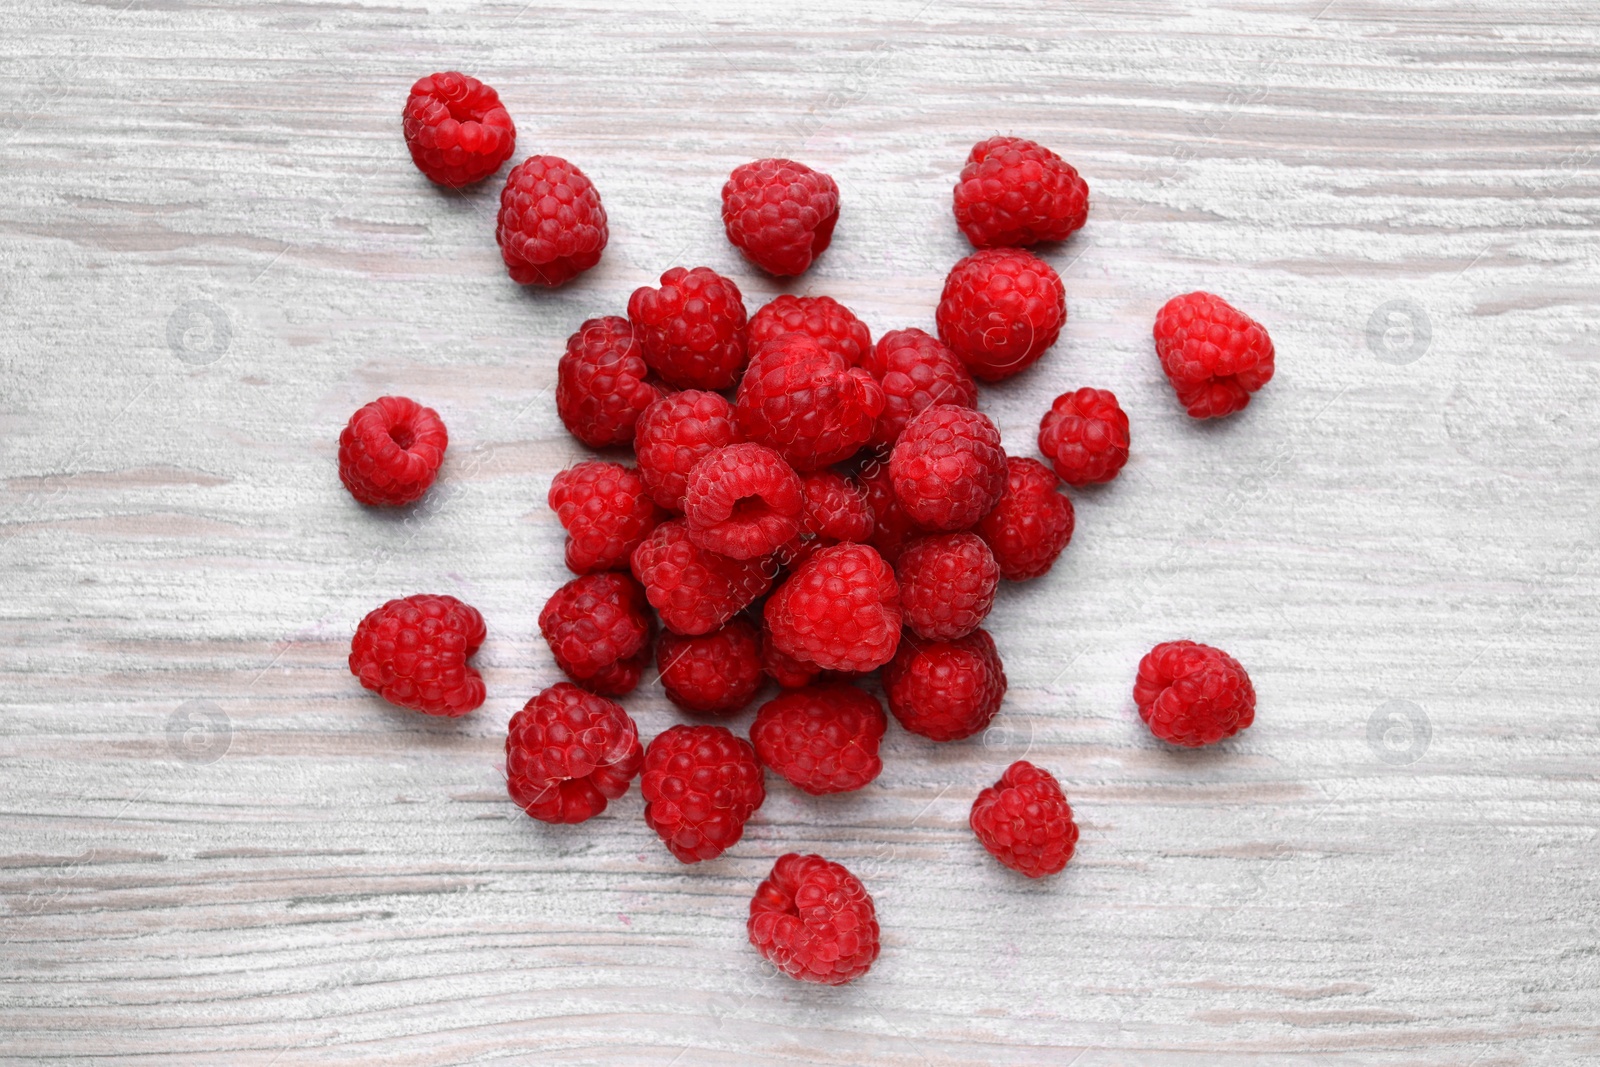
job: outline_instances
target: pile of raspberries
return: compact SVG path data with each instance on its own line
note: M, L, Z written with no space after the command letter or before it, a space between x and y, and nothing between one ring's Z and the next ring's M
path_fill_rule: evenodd
M633 447L635 465L595 458L558 473L547 497L567 535L564 560L576 577L550 596L538 625L565 680L535 694L509 722L505 768L510 796L531 817L551 823L584 823L639 779L646 822L681 863L709 861L735 845L764 798L767 772L814 796L859 790L878 777L889 712L902 729L940 743L970 738L992 723L1008 687L999 649L983 627L1000 583L1046 575L1073 535L1074 507L1061 489L1113 481L1129 457L1129 418L1111 391L1085 386L1057 397L1041 417L1037 458L1008 456L994 423L978 410L979 385L1022 373L1054 346L1067 315L1058 273L1025 247L1065 240L1087 221L1088 185L1058 154L1029 140L996 136L973 147L953 191L955 222L976 250L950 269L934 318L938 335L907 327L872 338L866 323L831 297L781 295L749 314L737 283L706 267L674 267L632 294L625 313L582 322L559 361L555 405L565 427L591 448ZM782 855L750 900L748 939L765 958L796 979L837 985L865 975L880 951L873 899L851 871L818 855ZM469 661L486 636L481 614L449 595L415 595L386 602L358 624L348 664L363 685L391 702L429 715L462 716L484 703L486 686ZM508 172L495 236L515 282L556 287L597 264L608 240L600 194L579 168L556 156L531 156ZM1273 375L1273 347L1264 328L1217 296L1199 291L1172 298L1155 316L1154 351L1187 414L1200 420L1238 412ZM763 159L735 168L721 192L727 237L755 267L775 276L799 276L827 249L840 213L840 189L831 177L790 159ZM1252 725L1255 695L1245 669L1224 651L1188 640L1160 643L1139 662L1132 693L1141 719L1159 740L1188 748L1214 744ZM516 129L493 88L448 72L418 80L404 109L404 136L419 170L432 181L456 188L492 176L513 153ZM339 476L362 505L407 506L428 491L448 445L439 414L405 397L382 397L355 412L339 439ZM1061 872L1073 855L1079 832L1060 782L1048 771L1019 759L973 800L969 823L980 844L1003 865L1033 879ZM638 687L653 661L666 694L689 718L645 743L619 699ZM746 738L715 722L750 707L770 686Z

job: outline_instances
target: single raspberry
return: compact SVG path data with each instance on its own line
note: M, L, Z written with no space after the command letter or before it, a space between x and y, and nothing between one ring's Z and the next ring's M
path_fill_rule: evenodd
M674 511L682 512L688 475L696 463L707 454L741 440L732 406L718 393L698 390L686 390L663 397L644 411L635 427L634 442L641 476L649 492L659 505Z
M736 394L735 413L741 430L747 438L773 447L799 471L815 470L850 457L868 440L884 404L883 389L868 372L849 366L840 355L823 350L813 339L801 334L787 334L765 345L748 366Z
M494 89L467 75L445 71L420 78L412 87L403 111L403 135L416 167L431 181L455 189L482 180L493 174L513 154L516 137L514 124Z
M1247 673L1237 660L1217 648L1185 640L1157 644L1140 662L1133 696L1142 719L1158 739L1193 749L1231 737L1252 724L1255 710L1255 692Z
M874 460L862 468L857 479L872 510L874 521L870 542L888 562L895 563L906 545L926 532L908 514L895 493L889 462Z
M662 523L634 552L631 564L634 576L643 584L650 603L659 612L663 623L676 633L693 636L715 630L770 589L773 573L765 560L738 561L694 545L682 520Z
M569 569L578 574L629 568L632 551L666 516L648 495L637 471L621 464L602 461L587 461L556 474L546 499L568 535L564 558Z
M348 666L363 686L396 705L432 715L457 717L478 708L486 698L485 686L478 671L466 663L485 640L486 628L480 612L449 595L421 595L391 600L366 615L354 632Z
M621 695L637 685L638 671L629 671L626 665L648 646L652 627L642 588L627 574L605 572L584 575L565 584L550 597L540 614L539 627L561 670L575 681L603 695Z
M794 979L828 985L843 985L867 973L878 956L880 933L873 901L860 881L843 866L818 856L789 853L779 858L751 900L747 935L761 955Z
M597 190L579 168L556 156L531 156L512 169L502 192L496 237L511 278L520 284L557 287L597 264L608 241L607 217Z
M830 683L786 691L761 706L751 730L751 739L762 764L810 795L824 795L858 790L875 779L882 769L878 748L888 723L878 699L849 683Z
M566 352L559 361L556 400L558 414L566 428L585 444L597 448L629 443L634 439L635 425L642 412L663 395L663 390L649 378L649 371L629 320L616 316L586 320L567 342Z
M954 191L954 213L959 227L974 247L1015 247L1065 239L1085 224L1088 210L1088 187L1077 171L1056 153L1032 141L1013 137L995 137L979 143L973 147Z
M761 630L761 643L760 652L763 671L785 689L794 689L810 685L821 672L821 668L806 661L793 657L782 651L773 643L770 630L764 625Z
M1064 287L1053 267L1029 253L1013 249L985 249L958 262L947 277L936 314L939 336L980 381L1001 381L1031 366L1056 340L1067 316Z
M506 745L507 785L511 798L533 818L550 823L580 823L604 811L608 801L622 796L643 762L643 750L635 723L620 705L564 681L538 692L510 721Z
M986 728L998 710L1007 688L1007 680L994 642L987 632L980 629L952 642L926 642L908 636L882 676L890 711L905 729L935 741L949 741L968 737Z
M826 351L841 355L849 366L860 366L872 346L869 329L853 312L830 297L781 294L751 315L748 326L749 349L753 356L764 345L788 333L800 333L812 338Z
M359 503L376 506L401 506L418 500L431 485L442 462L448 442L447 430L435 411L404 397L385 396L356 410L340 435L337 466L342 483Z
M765 799L763 773L751 745L724 727L711 725L677 725L666 730L651 741L645 754L641 783L645 822L660 836L674 856L685 864L716 858L740 839L746 821Z
M839 190L832 177L788 159L761 159L735 168L722 190L722 216L728 238L753 264L772 274L782 276L800 275L828 247L839 212Z
M895 566L905 624L920 637L929 640L955 640L974 631L990 613L1000 576L998 566L987 544L975 534L964 532L928 536L908 544Z
M747 347L746 314L740 291L733 281L704 266L688 269L677 266L660 275L660 288L638 287L628 301L628 314L640 339L648 365L668 383L681 388L724 390L735 384L745 364Z
M684 500L686 526L691 540L703 548L743 561L768 555L797 535L805 499L800 478L777 452L761 444L743 443L726 446L703 456L689 473Z
M1007 481L1005 490L993 509L977 524L976 531L990 546L1003 578L1014 581L1036 578L1048 572L1071 539L1076 521L1071 500L1058 491L1059 481L1054 473L1036 459L1013 457L1007 460Z
M953 405L935 405L923 410L909 423L894 447L889 464L895 494L907 513L917 524L932 530L960 530L972 526L992 508L1005 487L1006 459L998 430L986 416L972 409Z
M977 385L958 357L944 344L921 329L894 330L882 336L876 346L861 360L861 366L879 381L885 393L885 407L876 422L870 443L882 449L891 449L909 421L924 409L937 404L951 404L976 408L978 394Z
M1164 371L1189 415L1198 419L1221 417L1245 408L1253 394L1272 378L1274 371L1274 347L1264 327L1217 296L1204 292L1193 292L1172 298L1158 312L1153 330L1157 353Z
M1059 396L1041 420L1038 442L1039 449L1052 463L1056 474L1068 484L1076 487L1108 482L1115 478L1127 461L1130 440L1128 419L1111 391L1083 388Z
M679 706L691 711L712 714L729 714L742 710L753 698L763 682L759 633L753 624L742 618L734 618L719 630L696 636L682 636L666 630L658 640L656 657L662 683L668 697Z
M855 672L869 671L891 660L899 643L902 617L898 587L892 569L872 547L856 544L841 544L819 550L801 565L765 603L764 616L776 647L784 653L827 669Z
M969 824L982 845L1005 866L1033 879L1061 872L1073 856L1079 835L1069 804L1057 780L1050 773L1022 759L1009 766L995 785L982 790L971 807Z

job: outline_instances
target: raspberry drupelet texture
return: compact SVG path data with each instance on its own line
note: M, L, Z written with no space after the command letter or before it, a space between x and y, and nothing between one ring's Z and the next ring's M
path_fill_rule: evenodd
M1014 581L1036 578L1048 572L1071 539L1076 521L1071 500L1058 491L1060 481L1049 468L1032 458L1010 457L1007 462L1006 487L995 507L977 524L976 531L990 546L1003 578Z
M661 398L642 413L635 428L634 445L641 477L652 497L663 507L682 513L689 472L705 455L741 440L732 406L725 398L713 391L685 390Z
M1039 449L1051 462L1056 474L1066 483L1075 487L1108 482L1115 478L1127 461L1130 440L1128 419L1111 391L1083 388L1059 395L1041 421L1038 442Z
M801 334L787 334L765 345L750 363L736 393L735 412L741 432L749 439L774 447L798 472L818 469L851 457L869 439L884 402L883 389L868 372L848 365L842 356L826 351L809 337Z
M1020 759L1009 767L995 784L981 791L972 807L968 822L983 847L1005 866L1033 879L1059 873L1072 858L1079 835L1069 804L1057 780L1049 772Z
M1077 171L1057 154L1033 141L1014 137L995 137L976 144L970 153L954 191L954 211L958 226L975 248L1018 246L1065 239L1085 224L1088 210L1088 187Z
M607 219L597 189L578 167L556 156L531 156L512 169L502 192L496 237L512 280L524 285L559 286L596 265L608 241Z
M632 551L667 516L648 495L637 471L621 464L597 460L584 462L556 474L546 499L568 536L565 551L566 566L575 573L582 574L598 571L629 569Z
M985 729L998 711L1007 688L1006 675L992 639L986 631L980 629L952 642L927 642L908 636L883 674L883 685L891 712L905 729L938 742L962 739Z
M880 932L872 899L860 881L843 866L818 856L790 853L780 857L751 900L747 935L761 955L795 980L840 986L866 974L878 956Z
M647 364L668 384L685 389L725 390L736 383L747 359L747 316L740 291L733 281L706 267L687 268L675 267L660 275L660 288L638 287L628 301L628 315L640 339Z
M958 262L947 277L936 313L939 337L980 381L1001 381L1031 366L1056 340L1067 316L1064 287L1053 268L1028 252L1012 249L984 249Z
M927 532L908 515L895 493L889 462L873 460L863 467L857 478L872 510L874 522L870 542L888 562L895 563L908 543Z
M763 773L751 745L724 727L711 725L677 725L654 738L646 749L641 780L645 822L660 836L674 856L685 864L716 858L741 838L745 823L765 798Z
M767 560L734 560L694 545L682 520L662 523L634 552L631 563L633 574L644 587L648 600L660 615L664 625L677 633L691 636L714 631L769 590L774 572Z
M686 528L692 541L701 547L740 561L768 555L798 535L805 498L800 478L776 451L757 443L739 443L720 448L703 456L689 473L684 500Z
M371 506L402 506L419 499L433 483L448 444L447 430L436 412L405 397L385 396L356 410L341 433L338 454L338 470L341 481L358 502Z
M1274 371L1274 347L1264 327L1214 294L1198 291L1174 297L1158 312L1153 330L1157 354L1164 371L1189 416L1199 419L1223 417L1246 407L1252 395L1272 378Z
M869 545L841 544L818 550L785 581L765 604L764 617L776 647L785 654L831 670L855 672L869 671L891 660L900 642L902 618L898 586L891 568Z
M564 681L538 692L510 721L506 745L507 786L510 796L529 816L547 823L568 824L582 822L604 811L609 800L622 796L643 762L643 751L635 723L620 705Z
M998 565L985 541L971 532L959 532L924 537L909 544L895 565L905 625L921 638L934 641L959 639L974 631L990 613L1000 576Z
M748 260L769 273L780 276L801 275L829 245L839 210L839 189L831 177L792 160L775 158L754 161L736 168L722 189L722 216L728 239Z
M735 618L718 630L699 636L683 636L664 630L657 642L657 665L666 694L675 704L689 711L710 714L733 714L748 705L760 687L763 678L759 634L754 624L742 618Z
M874 514L861 488L845 477L829 470L807 472L800 477L805 500L800 519L799 536L786 545L778 558L787 566L797 566L818 549L842 542L867 542L874 529Z
M1157 644L1140 662L1133 695L1141 718L1157 738L1175 745L1193 748L1211 744L1235 735L1253 723L1256 697L1251 681L1239 662L1223 651L1207 645L1185 640Z
M365 616L355 631L348 663L363 687L377 693L390 703L429 715L457 717L478 708L485 700L485 686L478 671L466 663L485 640L486 628L480 612L451 596L421 594L388 601Z
M751 315L748 326L749 349L753 356L764 345L787 333L800 333L810 337L824 350L838 354L851 366L859 366L872 347L870 333L866 325L849 309L828 296L797 296L782 293Z
M937 404L948 404L976 408L978 395L977 385L958 357L944 344L922 330L912 328L885 333L861 362L861 366L878 380L885 394L885 404L868 442L882 449L891 449L909 421L924 409Z
M630 322L616 315L587 320L567 341L566 352L559 361L556 400L558 414L566 428L587 446L599 448L632 442L636 423L642 412L663 395L663 390L649 378L649 370Z
M842 681L789 690L762 705L751 728L751 739L762 764L810 795L824 795L858 790L875 779L882 769L878 746L887 728L887 717L875 696Z
M994 506L1005 486L1007 467L999 432L987 417L973 409L952 405L937 405L924 409L907 426L894 447L889 464L895 494L906 513L916 524L931 530L950 531L972 527Z
M643 666L647 663L652 626L643 588L626 573L605 572L584 575L565 584L550 597L540 614L539 627L560 669L576 682L605 696L622 695L636 687Z
M403 134L415 165L430 181L455 189L485 179L494 173L514 152L516 136L515 126L494 89L476 79L456 72L440 72L421 78L412 87L403 112Z
M783 652L773 643L770 630L763 625L761 632L761 660L763 671L784 689L794 689L810 685L821 672L821 668L806 661L795 658Z

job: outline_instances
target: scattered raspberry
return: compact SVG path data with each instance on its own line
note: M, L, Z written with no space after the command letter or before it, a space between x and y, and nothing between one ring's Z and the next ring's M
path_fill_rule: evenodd
M1035 459L1012 457L1007 462L1008 472L1006 488L997 504L978 524L976 531L990 546L1003 578L1014 581L1031 579L1047 573L1071 539L1075 523L1074 511L1070 500L1058 491L1059 481L1054 473Z
M722 216L729 241L755 265L772 274L782 276L800 275L828 247L839 212L839 190L832 177L788 159L762 159L735 168L722 191Z
M564 558L569 569L578 574L629 568L632 551L666 517L648 495L637 471L621 464L601 461L586 461L557 474L547 495L547 502L568 534Z
M770 630L764 625L761 630L761 644L760 651L763 670L784 689L797 689L811 684L821 672L821 668L806 661L795 658L783 652L773 643Z
M744 443L725 446L703 456L689 473L684 500L686 527L692 541L703 548L741 561L769 555L799 533L799 521L805 500L800 479L778 453L762 444Z
M431 485L443 459L448 441L447 430L435 411L404 397L385 396L356 410L339 436L338 473L345 487L359 503L375 506L401 506L418 500Z
M846 307L827 296L797 296L782 293L751 315L748 326L749 349L753 356L764 345L787 333L800 333L812 338L826 351L840 355L849 366L859 366L872 347L870 333L866 325Z
M954 209L958 226L975 248L1027 246L1042 242L1063 240L1084 225L1088 210L1088 187L1077 171L1054 152L1032 141L1013 137L995 137L979 143L972 149L954 192Z
M971 527L993 507L1005 487L1006 459L998 430L986 416L969 408L952 405L937 405L924 409L907 426L894 448L889 463L894 490L907 515L918 524L931 530L958 530Z
M448 595L415 595L390 601L366 615L355 631L348 665L363 685L393 704L431 715L458 717L482 705L487 693L479 672L465 662L479 649L487 633L479 611Z
M712 714L730 714L744 708L754 697L763 681L759 634L755 626L743 618L734 618L721 629L700 636L682 636L666 630L657 641L657 664L666 694L673 702L690 711Z
M988 545L975 534L963 532L928 536L908 544L895 566L905 623L918 636L928 640L953 640L966 636L978 627L991 610L1000 575L999 569Z
M823 350L813 339L801 334L787 334L765 345L749 365L736 393L735 414L744 436L774 448L798 471L814 470L850 457L868 440L884 403L883 390L867 371L848 366L842 356Z
M1052 463L1056 474L1068 484L1076 487L1108 482L1115 478L1127 461L1130 440L1128 419L1111 391L1083 388L1058 396L1041 421L1038 442L1039 449Z
M648 369L629 320L614 315L585 321L568 340L565 353L559 362L556 407L563 424L584 444L599 448L632 442L636 423L643 411L663 395L663 390L648 378Z
M1264 327L1217 296L1204 292L1193 292L1170 299L1157 314L1153 333L1160 364L1190 416L1199 419L1222 417L1242 409L1249 403L1250 395L1264 386L1274 374L1274 347Z
M891 712L905 729L935 741L949 741L968 737L986 728L998 710L1008 685L1000 658L989 633L980 629L952 642L928 642L908 637L883 673L883 685Z
M403 136L416 166L430 181L455 189L484 179L493 174L513 154L516 137L514 124L494 89L469 76L451 71L422 77L412 87L403 112Z
M1013 249L985 249L958 262L947 277L936 314L939 335L979 380L992 382L1005 379L1031 366L1056 340L1067 316L1064 288L1058 275L1047 263L1026 252Z
M1005 866L1033 879L1061 872L1072 857L1079 835L1070 807L1057 780L1050 773L1024 760L1017 760L1003 774L996 784L981 791L972 807L968 822L981 844Z
M720 394L699 390L685 390L662 398L644 411L637 422L634 439L640 474L650 494L663 507L679 512L683 510L688 474L699 460L711 452L740 440L732 406Z
M790 853L780 857L751 900L748 933L752 945L781 971L798 980L840 986L866 974L878 956L880 932L872 899L860 881L843 866L818 856Z
M638 671L629 669L630 663L648 646L652 626L642 589L629 575L612 572L583 575L565 584L550 597L540 614L539 626L561 670L575 681L603 695L621 695L637 685Z
M1237 660L1216 648L1186 640L1157 644L1140 662L1133 695L1141 718L1157 738L1173 744L1193 748L1211 744L1232 736L1253 724L1256 696L1249 677Z
M958 357L940 341L920 329L905 329L886 333L861 361L861 366L879 381L885 393L885 406L876 423L869 443L884 449L892 448L908 422L925 408L938 404L952 404L972 408L977 404L977 385Z
M604 811L608 801L622 796L643 762L643 751L634 722L620 705L564 681L539 692L511 718L506 744L507 785L511 798L533 818L549 823L566 824L582 822Z
M775 645L783 653L832 670L859 672L873 669L892 659L899 642L902 618L898 588L892 569L872 547L857 544L842 544L818 550L786 580L765 604L764 615Z
M502 192L496 237L511 278L521 284L557 287L597 264L608 241L607 218L597 190L579 168L556 156L531 156L512 169Z
M640 339L647 364L669 384L682 388L721 390L733 386L746 362L746 311L736 283L705 267L687 269L677 266L660 275L660 288L639 287L629 299L628 314Z
M875 460L863 467L858 479L873 514L874 526L869 541L891 565L897 561L906 544L926 533L906 512L895 493L889 463Z
M888 723L878 699L849 683L831 683L787 691L762 706L751 729L751 739L762 764L810 795L824 795L858 790L875 779L882 769L878 748Z
M767 591L772 581L771 567L763 560L738 561L701 548L692 542L682 520L663 523L634 551L631 563L634 576L643 584L650 603L660 613L663 623L676 633L693 636L717 629Z
M645 822L660 836L674 856L685 864L716 858L740 839L746 821L765 799L763 774L751 745L724 727L709 725L675 725L657 736L646 749L641 783Z

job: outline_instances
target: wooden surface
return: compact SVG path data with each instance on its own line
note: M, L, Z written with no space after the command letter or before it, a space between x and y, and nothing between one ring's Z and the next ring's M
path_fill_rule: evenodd
M0 1057L10 1062L692 1065L1490 1065L1594 1062L1600 1055L1596 509L1600 504L1600 376L1596 356L1600 18L1586 1L996 4L954 0L757 6L45 0L0 11L0 310L0 705ZM991 622L1012 686L990 733L939 746L891 729L883 777L859 795L809 800L779 782L738 847L717 862L680 867L642 823L636 789L591 825L556 830L528 820L505 797L500 764L507 717L556 673L534 619L563 574L558 526L542 502L552 474L585 454L556 423L550 390L564 336L670 266L704 263L735 276L753 308L780 289L739 262L716 218L720 181L740 161L789 153L835 175L846 205L833 247L793 291L836 295L873 328L928 327L944 272L966 249L950 218L949 189L969 145L998 131L1033 136L1063 151L1092 185L1089 225L1049 257L1066 279L1071 320L1038 368L982 395L1013 453L1032 454L1038 414L1066 386L1112 387L1132 414L1134 457L1116 484L1076 495L1078 534L1051 576L1004 589ZM459 195L431 188L407 161L397 114L414 77L458 67L497 86L519 125L518 151L567 155L594 177L612 221L601 266L556 293L520 290L504 276L491 232L499 182ZM816 849L855 868L876 897L885 935L881 962L853 988L814 990L773 975L744 941L746 901L776 855ZM355 621L383 599L420 590L460 595L486 614L488 704L461 722L390 709L357 687L343 663ZM1239 418L1200 426L1181 415L1151 353L1150 320L1165 298L1196 287L1223 293L1270 327L1278 376ZM1129 698L1134 666L1151 643L1183 635L1225 646L1248 666L1261 697L1257 726L1214 752L1172 752L1141 730ZM354 506L334 476L335 436L351 409L388 391L431 403L452 432L440 485L413 513L380 515ZM1062 777L1084 832L1078 857L1060 879L1028 885L983 855L964 824L974 792L1023 754ZM653 682L625 700L647 736L678 720Z

